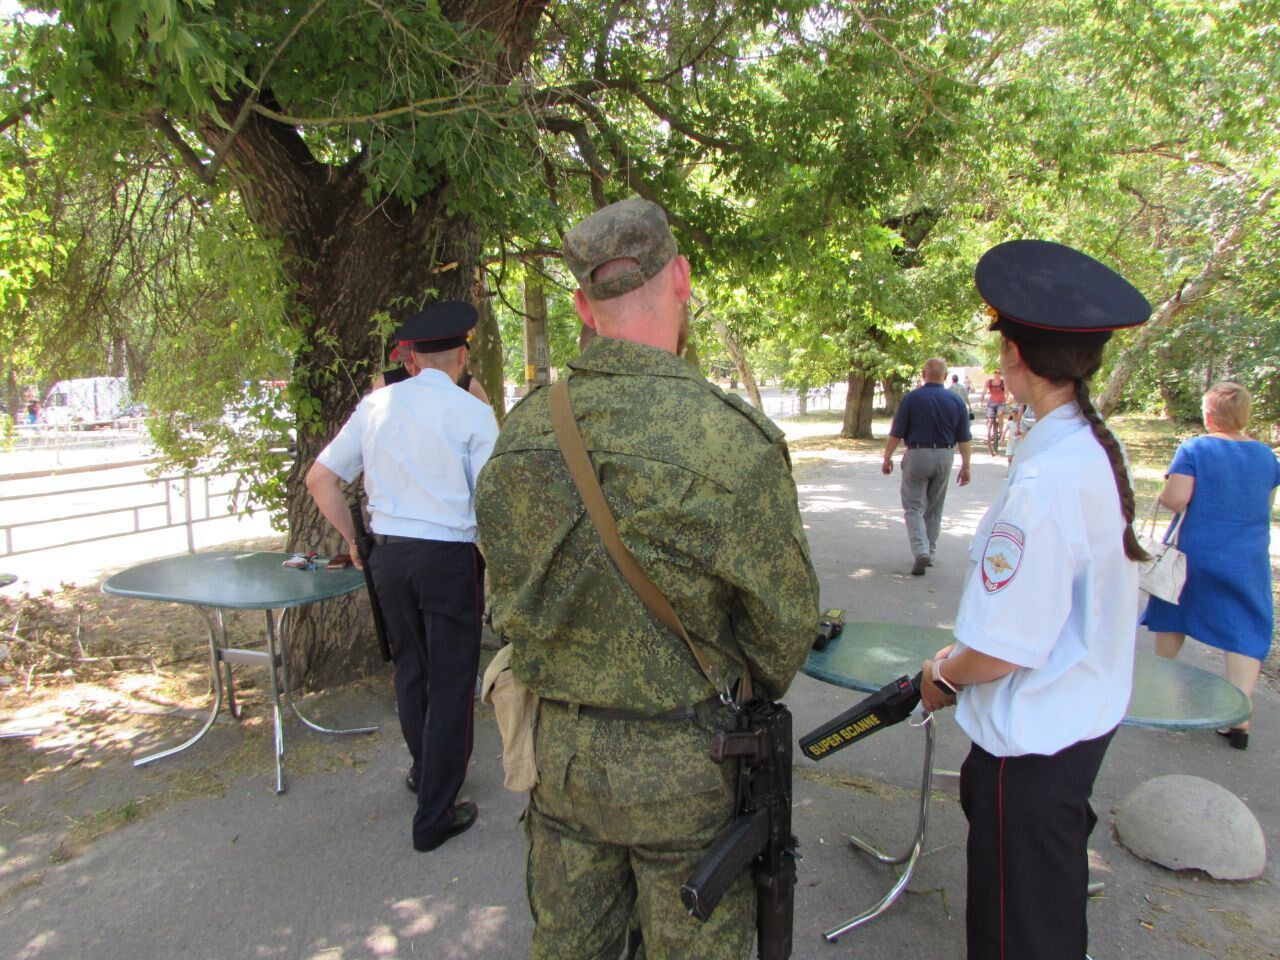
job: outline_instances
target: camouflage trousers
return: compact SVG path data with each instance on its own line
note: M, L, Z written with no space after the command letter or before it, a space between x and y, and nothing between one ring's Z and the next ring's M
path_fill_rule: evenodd
M743 872L705 924L688 915L678 893L708 848L733 817L735 764L716 765L707 757L711 733L732 727L732 716L720 709L687 721L639 721L592 719L565 705L544 701L540 708L535 748L540 781L532 792L526 822L528 840L527 889L534 926L532 960L618 960L634 917L642 932L646 960L746 960L755 938L755 896L749 872Z

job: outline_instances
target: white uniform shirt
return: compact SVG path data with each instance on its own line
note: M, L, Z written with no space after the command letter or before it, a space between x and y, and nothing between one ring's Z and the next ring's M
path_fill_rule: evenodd
M1122 540L1124 522L1109 460L1073 402L1041 418L1019 446L1006 487L984 517L969 549L977 564L966 584L954 630L958 644L1021 666L999 680L964 687L959 697L955 719L973 741L995 756L1051 755L1074 743L1103 735L1122 720L1131 694L1138 597L1138 565L1125 557Z
M370 514L370 528L376 533L453 542L475 542L476 530L474 499L476 478L489 457L499 430L492 408L452 382L444 372L428 367L412 378L375 391L363 398L346 424L316 460L349 483L363 470Z

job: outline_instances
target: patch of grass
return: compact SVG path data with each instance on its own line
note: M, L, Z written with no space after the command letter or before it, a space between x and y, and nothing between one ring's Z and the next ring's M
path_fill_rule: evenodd
M849 439L833 434L797 438L787 442L791 451L808 451L832 449L863 453L878 453L884 449L884 441L878 438L866 439Z
M75 820L67 837L50 856L51 862L64 862L76 855L91 842L138 819L141 815L143 806L151 803L152 797L143 796L97 811Z
M45 878L46 872L42 870L23 879L0 891L0 905L4 905L9 900L25 893L40 886Z

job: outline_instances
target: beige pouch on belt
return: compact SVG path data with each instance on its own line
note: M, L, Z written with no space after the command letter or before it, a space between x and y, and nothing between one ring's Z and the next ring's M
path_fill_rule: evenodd
M508 643L500 649L485 671L482 682L481 699L493 706L503 745L504 786L510 790L520 792L532 789L538 782L534 748L534 738L538 699L531 689L518 679L510 669L512 646Z

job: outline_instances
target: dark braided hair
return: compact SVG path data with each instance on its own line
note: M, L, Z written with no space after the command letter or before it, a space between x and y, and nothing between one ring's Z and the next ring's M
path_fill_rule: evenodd
M1092 403L1089 392L1088 382L1100 367L1105 339L1086 337L1043 339L1037 337L1022 339L1015 332L1002 330L1002 335L1016 343L1023 360L1032 372L1056 385L1071 383L1074 388L1074 396L1095 437L1106 453L1113 473L1124 519L1123 544L1126 557L1135 561L1147 561L1150 557L1141 547L1133 528L1136 511L1135 497L1120 444Z

